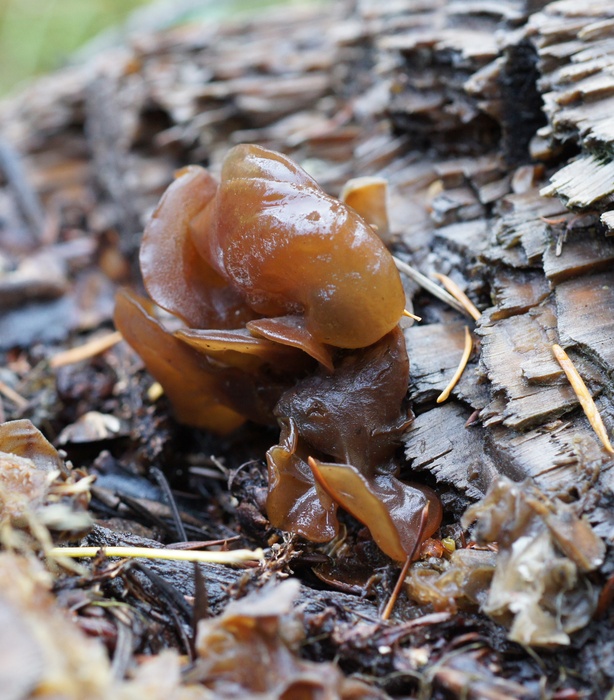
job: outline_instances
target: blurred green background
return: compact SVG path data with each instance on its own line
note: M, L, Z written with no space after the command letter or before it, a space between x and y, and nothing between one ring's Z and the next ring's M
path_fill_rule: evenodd
M266 6L290 0L0 0L0 95L4 95L29 77L56 69L67 62L73 52L104 30L108 30L96 44L100 47L120 40L123 34L145 29L161 28L184 20L205 17L218 18L244 12L254 12ZM146 5L150 7L134 15L134 11Z

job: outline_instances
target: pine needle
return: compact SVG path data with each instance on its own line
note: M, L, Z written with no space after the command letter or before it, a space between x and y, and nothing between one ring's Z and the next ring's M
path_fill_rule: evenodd
M443 285L446 289L464 308L467 313L476 321L481 317L481 313L475 306L467 296L453 280L444 274L438 273L434 273L434 275Z
M88 359L104 352L120 342L122 337L118 330L102 337L68 350L60 352L51 358L50 365L53 369L76 363Z
M443 288L411 266L393 255L393 259L398 270L407 276L423 288L453 308L461 313L466 313L464 307L450 294Z
M427 502L422 511L419 529L413 548L408 554L400 573L393 591L389 599L381 616L383 620L389 620L395 605L401 592L404 583L410 566L418 549L422 543L422 537L428 521L429 509L429 503Z
M465 344L463 354L457 369L451 380L447 386L437 399L437 403L441 403L448 399L452 391L460 379L470 357L473 345L471 335L468 326L465 326Z
M403 314L403 316L408 317L418 322L419 322L423 319L422 318L410 312L406 309L404 309Z
M72 558L92 558L101 553L108 557L137 558L225 564L237 564L249 561L262 561L264 557L263 550L259 548L255 550L240 549L232 551L200 551L158 548L117 546L109 547L54 547L47 552L47 556L55 558L67 557Z
M594 431L599 438L607 452L614 455L614 449L611 444L605 427L603 421L595 403L584 381L578 372L572 361L562 347L555 343L552 347L552 351L556 359L566 375L569 382L576 395L585 414Z
M383 620L389 620L402 588L408 573L411 562L411 556L408 556L405 561L398 578L394 589L381 616Z
M4 395L8 399L16 405L18 409L23 410L27 407L29 403L27 399L22 396L16 391L11 387L4 382L0 381L0 394Z

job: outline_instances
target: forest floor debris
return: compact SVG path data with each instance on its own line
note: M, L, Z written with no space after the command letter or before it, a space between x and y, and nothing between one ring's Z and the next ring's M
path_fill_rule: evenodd
M421 3L406 0L389 7L376 2L298 9L220 25L185 25L137 37L130 44L43 79L2 106L0 126L3 142L0 188L0 405L3 497L2 602L3 686L17 698L30 696L208 698L232 683L198 647L200 639L216 640L229 653L247 638L289 665L287 676L258 677L266 697L280 697L296 681L304 693L329 692L332 697L604 697L613 685L611 580L614 569L614 461L595 434L552 354L553 344L564 348L586 384L609 435L614 430L611 204L611 97L609 25L614 3L606 0L581 9L576 3L509 0L485 7L468 1ZM227 151L238 142L254 142L291 155L333 196L352 178L370 176L388 181L388 222L394 254L453 301L448 306L408 278L404 282L408 305L423 321L404 329L411 365L409 394L415 419L405 434L400 478L436 488L445 510L440 545L430 543L407 582L388 622L380 617L399 572L354 519L345 516L331 545L314 545L270 527L264 508L267 493L264 454L278 436L249 424L223 439L178 425L137 355L115 335L111 322L118 286L139 284L136 259L142 228L175 169L198 162L217 174ZM266 561L229 566L183 562L111 560L101 554L105 547L179 545L177 514L188 539L222 551L263 548ZM465 313L435 280L440 273L454 281L481 314L475 322L476 351L444 405L435 403L456 369L464 344ZM490 489L501 488L504 507L472 506L492 523L484 545L473 544L460 522L464 512ZM101 550L100 555L71 568L42 559L36 552L68 541ZM29 419L55 447L38 441L43 459L13 450L10 434L21 419ZM165 472L173 500L172 505L153 468ZM513 512L511 535L496 515ZM270 592L271 579L282 581L278 600ZM11 479L16 461L28 479ZM235 678L244 690L245 668ZM502 474L515 483L499 487Z

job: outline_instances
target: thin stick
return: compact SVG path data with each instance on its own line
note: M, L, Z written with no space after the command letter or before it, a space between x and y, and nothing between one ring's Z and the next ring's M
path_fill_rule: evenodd
M425 529L428 520L429 508L429 503L427 502L422 511L418 534L411 551L408 555L402 568L394 589L381 616L384 621L389 619L399 596L408 571L415 554L422 540L422 535Z
M161 489L169 506L177 535L182 542L187 542L188 538L186 532L175 498L169 483L162 471L156 467L152 467L149 472L154 478Z
M383 620L389 620L397 600L400 594L403 583L404 582L411 564L411 557L408 556L402 568L392 593L381 616Z
M565 223L567 222L569 217L565 216L557 218L548 218L544 216L540 216L539 219L543 222L549 225L553 226Z
M434 273L434 275L443 285L450 294L462 304L466 312L476 321L481 317L481 313L475 306L463 291L452 279L445 275L440 273Z
M255 550L240 549L232 551L223 551L207 552L187 550L178 550L136 547L110 546L112 547L55 547L49 550L47 555L54 558L68 557L73 558L94 558L100 553L110 557L158 559L209 563L230 564L236 564L248 561L262 561L264 557L263 550L259 548Z
M165 546L170 549L182 550L201 550L206 547L223 545L224 547L228 543L240 539L240 535L215 540L197 541L187 541L175 543Z
M24 410L29 404L28 400L26 399L13 389L2 381L0 379L0 394L4 395L8 399L14 403L20 410Z
M456 299L441 287L417 270L393 255L393 259L399 271L409 277L423 288L456 310L462 313L466 313L465 309Z
M614 449L611 444L601 416L591 395L587 388L585 383L567 354L558 344L553 344L552 349L555 358L565 373L569 382L571 385L593 429L599 438L608 453L614 454Z
M41 242L45 221L44 209L36 191L33 187L24 167L23 161L20 155L6 139L0 139L0 171L4 176L9 186L13 191L14 199L22 214L30 232L32 242Z
M454 375L447 386L437 399L437 403L441 403L448 399L452 391L460 379L470 357L473 345L471 335L468 326L465 326L465 341L464 350L460 362Z
M104 352L117 344L122 340L122 336L119 331L115 331L100 338L97 338L89 342L71 349L57 353L50 361L50 367L57 368L76 363L95 356Z
M410 312L406 309L404 309L403 314L403 315L412 319L419 322L423 319L422 318Z

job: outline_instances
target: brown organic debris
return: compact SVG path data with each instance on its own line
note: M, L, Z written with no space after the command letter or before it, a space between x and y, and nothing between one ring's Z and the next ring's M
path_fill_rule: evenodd
M67 365L83 361L102 353L111 348L122 340L121 334L117 331L104 335L104 336L91 341L85 344L57 354L52 357L50 361L50 366L56 369Z
M292 604L298 593L298 582L287 581L277 586L272 585L257 594L231 604L218 619L200 621L195 644L199 656L188 675L188 681L199 682L216 693L216 698L236 697L237 692L254 697L289 698L305 694L309 697L321 695L334 699L369 698L383 698L383 694L357 680L346 679L333 664L316 664L298 659L296 652L303 638L303 631L298 616L292 609Z
M54 539L76 539L89 529L92 521L87 511L90 496L89 491L92 479L78 470L69 471L57 451L29 421L22 420L0 424L0 521L5 546L27 546L27 540L22 540L17 533L21 531L29 533L33 538L32 546L41 546L47 550L51 542L48 531L52 532Z
M573 506L549 499L528 481L518 484L501 477L491 487L484 500L472 506L463 517L465 527L477 520L476 533L479 542L498 542L497 562L487 598L482 605L482 610L509 626L509 638L520 643L538 646L566 645L570 643L570 634L588 624L596 608L597 591L585 574L598 568L604 561L605 545L588 524L574 513Z

